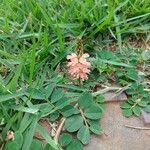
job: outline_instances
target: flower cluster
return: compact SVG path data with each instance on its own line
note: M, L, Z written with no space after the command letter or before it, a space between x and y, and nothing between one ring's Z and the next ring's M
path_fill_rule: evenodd
M79 79L83 81L84 81L88 79L88 75L90 72L89 68L90 66L90 62L89 62L86 60L89 56L90 55L86 53L79 57L79 55L78 57L75 53L71 53L73 54L67 56L68 63L67 65L68 69L68 73L71 74L69 75L75 79Z
M7 134L7 139L10 140L15 140L14 133L13 131L8 131Z

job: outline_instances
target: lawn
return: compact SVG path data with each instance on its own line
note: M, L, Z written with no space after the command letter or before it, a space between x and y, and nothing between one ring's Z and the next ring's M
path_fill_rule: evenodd
M105 102L103 94L109 91L113 91L118 94L124 92L128 95L128 100L120 105L124 116L129 117L133 115L140 116L142 110L150 113L150 15L150 0L51 0L0 0L0 149L9 150L49 150L53 149L82 150L84 145L89 143L91 134L95 134L99 135L103 134L103 130L99 124L105 110ZM43 126L49 125L48 129Z

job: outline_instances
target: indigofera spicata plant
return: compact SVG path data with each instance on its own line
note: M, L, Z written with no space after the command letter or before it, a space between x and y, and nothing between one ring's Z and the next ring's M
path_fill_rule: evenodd
M76 133L76 136L78 140L75 140L71 135L66 133L62 133L59 139L60 145L65 148L67 149L72 148L75 146L74 144L76 143L76 146L80 149L82 149L82 144L88 144L90 139L90 134L92 133L97 134L101 134L102 130L100 126L100 117L101 119L103 113L103 109L100 104L97 103L93 100L97 97L93 97L93 95L89 92L82 92L84 93L80 93L80 95L75 101L75 102L70 105L65 107L61 110L62 114L65 118L65 120L64 127L66 131L72 133ZM81 39L78 39L77 45L76 52L71 54L67 56L68 64L67 63L68 72L71 78L75 80L84 81L88 79L88 75L90 72L90 62L86 61L90 54L84 53L82 44ZM84 87L84 82L83 85Z

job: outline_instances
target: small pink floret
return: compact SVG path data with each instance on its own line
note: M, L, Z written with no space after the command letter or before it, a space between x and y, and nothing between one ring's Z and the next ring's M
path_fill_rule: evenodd
M8 131L7 134L7 139L10 140L15 140L14 133L13 131Z

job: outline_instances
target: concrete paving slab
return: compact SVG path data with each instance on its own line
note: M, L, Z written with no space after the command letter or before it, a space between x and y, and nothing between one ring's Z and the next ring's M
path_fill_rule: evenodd
M150 125L150 113L148 113L144 111L142 111L142 114L145 125Z
M103 95L105 99L106 102L114 102L123 101L127 100L127 96L123 91L121 94L117 95L116 93L112 92L106 92L108 93L104 93Z
M124 126L127 125L138 127L144 127L143 122L140 118L136 117L126 118L122 116L122 113L120 108L119 103L107 103L106 106L106 110L104 115L101 121L101 125L103 129L105 134L98 136L93 135L91 138L90 143L83 149L88 150L150 150L150 130L143 130L128 128Z

